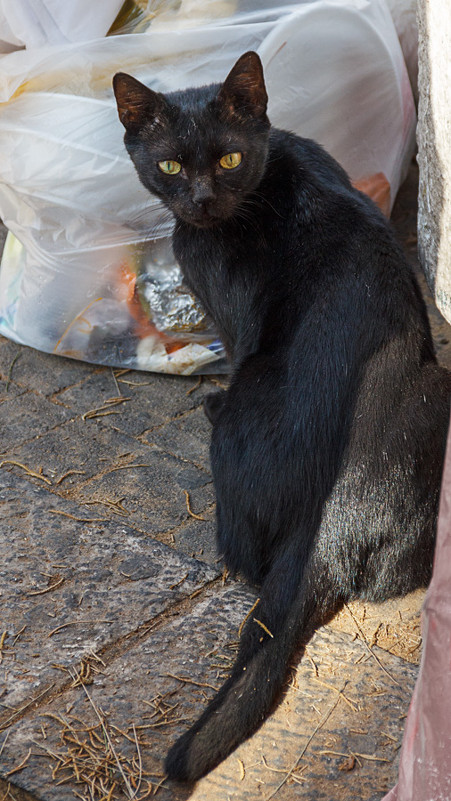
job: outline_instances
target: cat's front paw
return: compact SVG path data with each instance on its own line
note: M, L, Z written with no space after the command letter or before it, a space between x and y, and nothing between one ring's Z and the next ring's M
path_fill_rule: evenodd
M210 422L214 425L223 407L226 394L225 389L218 392L212 392L205 396L203 403L205 413Z

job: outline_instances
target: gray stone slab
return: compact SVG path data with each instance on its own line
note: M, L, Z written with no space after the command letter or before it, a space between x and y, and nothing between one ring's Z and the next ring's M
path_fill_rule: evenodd
M207 470L210 470L209 449L211 426L201 406L192 411L182 415L164 425L144 435L144 440L150 444L154 444L166 452L171 453L179 458L187 459Z
M164 535L174 530L187 521L189 516L186 503L186 492L193 496L198 490L200 502L203 498L206 506L211 503L211 478L206 472L189 463L178 459L170 455L153 450L148 446L139 445L133 452L133 460L117 467L106 467L105 471L79 487L75 488L70 496L80 504L99 502L99 507L108 515L115 513L104 505L106 500L122 502L128 513L127 520L129 524L155 536ZM206 507L201 505L201 510Z
M204 520L190 519L187 523L176 530L173 535L175 546L177 550L199 559L213 565L219 564L219 556L216 547L216 523L214 510L204 513Z
M45 396L49 396L81 381L96 370L106 370L106 368L95 368L91 365L74 360L41 352L29 347L19 345L5 339L0 350L0 374L5 374L11 370L11 381L20 387L32 390Z
M20 387L16 384L12 383L9 379L7 374L5 374L4 378L0 377L0 405L6 401L25 393L26 391L25 389Z
M44 476L49 479L52 492L70 497L74 487L79 487L95 477L103 474L114 468L122 468L128 463L142 461L150 450L145 448L139 441L134 438L103 425L96 419L83 420L79 416L46 433L41 436L11 449L9 456L29 466L39 466Z
M194 512L200 514L207 520L213 519L215 510L215 494L213 481L210 477L210 480L204 484L196 487L194 485L190 495L191 507Z
M25 476L32 482L42 485L43 479L24 473L22 468L8 464L14 460L36 473L41 473L50 493L65 497L85 506L82 516L101 516L110 519L122 518L130 525L149 533L166 534L189 520L186 492L192 497L193 511L203 511L215 502L210 474L185 459L167 454L155 446L146 445L131 437L101 425L97 420L82 421L78 418L21 445L11 448L4 456L4 468Z
M124 432L138 436L155 427L164 424L175 417L200 405L203 396L215 386L205 379L200 385L196 378L133 372L118 377L118 385L122 396L130 399L122 404L111 408L112 413L99 418L104 425L111 425ZM98 375L92 375L83 382L59 394L58 400L81 415L103 406L110 398L119 396L113 377L112 370Z
M34 437L38 436L66 421L73 415L71 411L29 391L22 394L14 395L8 393L0 406L0 427L1 431L0 454L5 453L11 448Z
M82 518L79 507L55 497L49 509L49 492L13 475L1 473L0 490L2 517L0 548L0 589L2 609L1 633L6 631L1 652L4 672L0 677L0 726L15 715L15 710L50 687L67 682L69 666L75 668L83 657L103 652L200 588L218 575L217 571L137 532L122 523L104 522L94 515Z
M295 798L333 801L377 801L396 779L397 760L403 724L417 671L411 666L377 649L377 655L390 675L382 671L359 641L326 627L317 633L308 647L308 653L292 675L278 707L261 729L193 789L164 782L158 793L163 798L196 800L231 799L267 801L278 788L276 798L289 801ZM79 730L100 725L93 706L100 710L122 759L135 760L134 775L139 775L135 733L138 740L143 773L142 790L147 780L157 783L162 780L162 761L171 743L194 720L227 673L236 650L239 623L255 598L247 589L233 583L221 589L212 590L185 615L149 634L141 643L103 667L88 688L90 701L82 688L71 689L13 726L3 748L1 769L3 778L30 753L24 769L9 776L13 790L17 785L43 801L73 799L74 789L81 793L84 787L73 780L57 785L58 779L70 779L70 771L61 767L72 746L67 737L67 725L78 729L79 739L90 736ZM52 780L50 770L60 764Z

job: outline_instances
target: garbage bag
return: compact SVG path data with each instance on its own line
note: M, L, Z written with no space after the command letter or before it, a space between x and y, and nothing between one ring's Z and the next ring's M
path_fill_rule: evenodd
M90 0L73 0L69 3L64 3L59 0L0 0L0 53L7 52L21 48L33 48L51 44L81 41L106 35L122 6L122 0L104 0L100 3L94 3Z
M417 103L419 98L418 91L418 34L417 11L417 0L387 0L387 4L389 8L399 39L411 84L414 98Z
M0 334L45 351L114 366L182 373L217 372L226 369L223 349L210 323L184 286L169 243L172 227L167 211L142 188L126 152L111 87L112 74L121 69L157 90L163 92L222 80L242 52L257 49L264 65L269 98L269 115L273 124L319 141L342 164L356 184L375 196L388 214L412 156L415 140L415 110L410 84L393 21L384 0L317 0L279 4L265 0L213 0L208 4L184 0L162 0L149 4L145 18L125 19L125 30L141 30L91 40L17 51L0 57L0 216L10 231L0 267ZM120 17L110 32L124 30Z

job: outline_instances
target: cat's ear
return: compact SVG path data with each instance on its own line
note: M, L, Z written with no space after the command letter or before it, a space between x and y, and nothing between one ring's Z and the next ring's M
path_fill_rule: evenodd
M146 122L151 122L156 117L161 115L165 107L165 102L162 95L153 91L132 76L121 72L114 75L113 82L113 87L117 103L119 118L126 129L130 131L137 131Z
M219 102L226 104L229 111L239 114L243 111L257 118L266 118L266 113L268 98L265 86L262 65L259 57L255 51L249 51L241 56L235 64L222 85L218 95Z

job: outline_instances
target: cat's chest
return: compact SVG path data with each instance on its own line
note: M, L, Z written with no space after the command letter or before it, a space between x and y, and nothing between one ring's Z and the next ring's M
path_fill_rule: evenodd
M219 231L204 230L198 231L184 224L176 227L173 240L174 252L186 282L213 320L229 352L234 351L236 343L255 338L258 334L263 311L260 299L265 275L264 262L272 257L267 247L262 248L256 240L242 234L238 237Z

